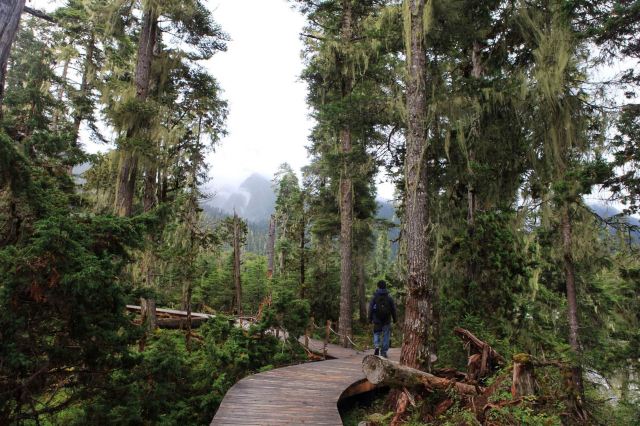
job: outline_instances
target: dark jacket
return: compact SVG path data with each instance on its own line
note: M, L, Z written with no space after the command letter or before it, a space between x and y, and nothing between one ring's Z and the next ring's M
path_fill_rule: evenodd
M396 308L394 302L392 298L389 294L389 291L385 288L378 288L375 293L371 299L369 306L369 312L368 314L370 323L379 324L383 325L383 322L379 319L378 319L374 310L375 300L378 295L387 295L390 302L391 316L394 322L397 322L396 312ZM385 324L391 323L388 318Z

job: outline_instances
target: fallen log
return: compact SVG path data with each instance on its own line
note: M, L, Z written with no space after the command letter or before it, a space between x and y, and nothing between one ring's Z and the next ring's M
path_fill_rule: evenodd
M181 329L186 328L187 324L187 320L184 318L157 318L157 327L163 329ZM192 319L191 328L197 328L205 323L207 319L201 318L196 317Z
M363 371L370 382L374 384L383 384L395 387L409 387L424 386L432 389L443 390L455 389L459 394L466 395L477 395L482 392L482 388L440 377L393 362L385 358L374 355L368 355L363 360Z

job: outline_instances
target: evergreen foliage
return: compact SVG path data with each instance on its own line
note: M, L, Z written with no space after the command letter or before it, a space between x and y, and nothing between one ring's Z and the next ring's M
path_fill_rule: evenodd
M269 275L267 236L240 217L207 217L202 208L208 169L205 159L226 132L227 102L203 62L226 48L227 37L202 1L69 0L46 20L23 16L11 47L0 104L0 424L207 424L228 389L246 375L307 359L298 339L315 323L340 321L341 344L350 334L360 346L371 340L365 304L379 278L388 281L401 318L419 298L434 310L417 339L394 329L395 342L438 353L438 366L466 368L453 327L466 327L508 358L521 352L572 367L569 375L547 370L538 377L546 398L492 409L486 421L501 424L639 423L640 419L640 261L638 242L626 217L600 218L585 199L602 188L629 213L639 213L640 109L637 103L640 17L637 1L425 1L424 14L417 16L409 1L299 0L291 3L305 16L303 75L315 125L309 137L310 164L299 173L284 162L274 176L275 268ZM180 330L149 329L150 321L126 313L125 306L141 299L153 299L158 306L217 314L197 330L187 320ZM383 170L397 186L394 208L399 222L377 218L376 179ZM414 232L425 241L426 293L417 294L408 260L417 258L407 243ZM87 136L105 142L104 130L114 134L117 149L89 156L80 142ZM432 420L439 424L473 423L477 419L456 402L446 413ZM607 82L596 81L594 67L611 61L632 66ZM429 220L417 228L409 225L418 185L427 197L418 204ZM424 423L435 393L409 414L408 422ZM424 78L416 82L409 68L418 53L425 66ZM406 99L414 88L426 94L420 111ZM254 319L245 329L234 325L234 312ZM425 134L416 142L412 130L422 126ZM419 52L409 49L413 39L423 46ZM363 323L352 326L353 310ZM421 172L410 174L410 163Z

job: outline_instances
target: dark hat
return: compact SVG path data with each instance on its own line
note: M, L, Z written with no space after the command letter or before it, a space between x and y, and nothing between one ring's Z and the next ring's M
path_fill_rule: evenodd
M378 280L377 286L379 289L383 289L386 288L386 282L384 280L380 280L379 282Z

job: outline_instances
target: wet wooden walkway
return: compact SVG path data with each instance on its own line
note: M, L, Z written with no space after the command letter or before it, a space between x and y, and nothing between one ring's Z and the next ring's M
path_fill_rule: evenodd
M246 426L261 425L343 425L337 406L339 399L373 389L372 385L363 376L361 363L364 356L373 351L361 352L330 344L327 349L329 356L336 359L301 364L277 369L249 376L236 383L226 394L213 420L211 425L242 425ZM315 352L322 353L323 343L312 339L308 345ZM399 350L391 349L389 353L390 358L397 360L399 356Z

